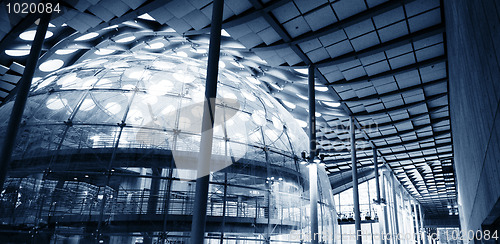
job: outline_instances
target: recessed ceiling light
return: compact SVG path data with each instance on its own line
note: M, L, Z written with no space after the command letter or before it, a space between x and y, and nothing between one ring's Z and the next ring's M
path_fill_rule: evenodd
M342 104L341 103L335 102L330 102L322 101L322 103L328 106L333 107L338 107Z
M59 55L64 55L73 53L77 51L78 50L80 49L60 49L54 52Z
M76 41L80 41L89 40L94 38L100 35L98 34L100 33L95 32L91 32L91 33L86 34L79 37L74 40Z
M178 51L180 52L176 52L174 55L181 57L188 57L188 54L182 51Z
M156 43L147 44L145 47L145 48L150 49L159 49L164 47L165 46L164 43L160 42L154 42Z
M14 50L16 49L12 49L10 50L5 50L5 53L10 56L15 56L15 57L28 55L30 52L30 50L26 49L22 49Z
M54 71L60 68L64 65L64 61L63 61L59 59L52 59L54 60L49 60L41 64L39 67L40 70L45 72L49 72Z
M103 49L97 49L99 50L95 51L95 54L100 55L108 55L113 53L117 50L109 49L101 48Z
M224 69L226 66L225 62L221 60L219 62L219 69Z
M296 71L302 74L307 75L308 75L308 69L306 68L300 68L296 69L293 69Z
M296 107L297 106L293 103L289 102L285 100L282 100L283 104L287 107L291 109L295 109Z
M308 100L308 97L302 95L297 93L296 95L300 98L304 100Z
M155 21L156 21L154 18L147 13L143 14L139 16L138 17L138 18L146 20Z
M24 32L19 35L20 38L27 41L33 41L34 39L36 34L36 30L29 30ZM54 34L51 31L47 31L45 37L45 39L49 38Z
M136 37L134 36L131 36L122 38L116 40L115 42L120 43L125 43L130 42L136 39Z
M226 31L223 29L221 31L221 35L223 36L230 37L230 34Z
M103 28L103 30L112 29L114 29L120 26L118 25L113 25Z
M318 91L319 91L323 92L328 91L328 87L324 86L315 86L315 90Z

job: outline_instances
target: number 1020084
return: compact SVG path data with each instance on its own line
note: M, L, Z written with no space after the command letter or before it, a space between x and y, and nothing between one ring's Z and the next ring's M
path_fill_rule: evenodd
M7 3L6 5L8 14L9 13L21 14L38 13L50 13L54 12L58 13L61 11L60 8L59 3L55 3L55 4L48 2L50 3Z

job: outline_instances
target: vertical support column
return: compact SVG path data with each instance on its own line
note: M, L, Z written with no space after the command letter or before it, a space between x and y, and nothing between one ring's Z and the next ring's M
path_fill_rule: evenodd
M397 234L398 235L400 231L399 229L398 210L397 198L396 187L396 182L395 177L391 171L390 177L391 175L392 185L393 199L394 217L394 231L393 235L395 242L395 243L399 244L400 242L399 238L397 238Z
M208 196L210 168L210 163L212 150L213 130L215 110L215 101L217 89L217 83L221 37L221 31L222 19L224 0L214 0L213 3L211 28L206 81L205 100L202 122L200 149L198 160L196 187L195 197L193 209L194 209L191 228L191 244L202 244L204 240L206 221L207 200Z
M314 66L310 65L308 68L309 110L309 132L310 144L309 163L308 167L309 171L310 201L311 236L311 244L318 244L319 235L318 220L318 211L317 207L318 199L318 191L317 174L318 166L314 159L316 156L316 133L315 100L315 83Z
M375 175L376 193L376 200L377 204L381 204L380 188L379 179L379 175L378 160L378 156L377 151L375 146L373 144L373 153L374 171Z
M389 225L388 221L389 221L388 217L387 208L386 202L387 202L385 181L386 183L385 176L385 171L383 168L382 173L382 183L381 188L382 190L381 194L385 204L381 207L383 214L381 214L381 217L383 221L383 225L380 226L381 232L383 234L383 238L381 238L381 243L384 244L384 243L389 244L390 242L389 240L385 238L387 234L388 232L389 234Z
M420 226L422 233L423 237L422 235L423 244L428 244L428 240L427 233L424 227L423 220L424 220L424 216L423 214L421 205L418 205L418 208L420 220Z
M24 111L32 81L33 76L40 56L42 47L48 27L51 17L51 13L44 13L39 22L35 36L26 64L22 77L18 84L16 97L9 120L4 142L0 156L0 192L3 188L3 186L7 176L7 172L13 151L20 124Z
M358 180L357 169L356 147L355 138L355 132L354 117L350 117L350 128L351 150L352 169L353 191L353 196L354 212L355 226L356 244L362 244L362 238L357 234L361 234L361 222L359 204Z
M413 205L414 217L415 227L415 231L417 244L421 244L421 239L419 233L420 231L418 219L417 205L416 201Z
M158 204L159 196L159 192L161 181L161 175L162 169L160 168L152 168L152 177L150 187L150 194L148 200L147 210L147 214L156 214L156 212Z
M152 175L150 187L150 192L149 194L147 208L146 213L149 215L155 215L158 205L159 196L159 192L161 181L161 174L162 170L161 168L153 167L152 170ZM148 232L150 233L145 232L143 238L143 244L149 244L153 243L153 239L152 237L154 233L152 232Z

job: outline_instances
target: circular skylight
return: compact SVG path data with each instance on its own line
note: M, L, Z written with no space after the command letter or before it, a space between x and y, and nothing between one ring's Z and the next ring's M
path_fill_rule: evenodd
M64 55L73 53L79 50L80 49L60 49L55 52L55 53L59 55Z
M34 39L36 34L36 30L29 30L24 32L19 35L20 38L27 41L33 41ZM45 39L49 38L54 34L51 31L47 31L45 37Z
M30 52L30 50L28 49L12 49L10 50L5 50L5 53L10 56L24 56L29 54Z
M120 43L127 43L132 41L136 39L136 37L134 36L130 36L126 37L115 40L115 42Z
M337 102L332 102L322 101L322 103L330 107L340 107L341 104Z
M323 92L328 91L328 87L324 86L315 86L315 90L318 91Z
M60 68L64 65L64 61L63 61L59 59L55 59L47 61L43 63L39 66L39 68L40 70L46 72L51 72L56 70Z
M282 100L283 104L287 107L291 109L295 109L296 107L297 106L293 103L289 102L285 100Z
M164 47L165 45L164 43L160 42L155 42L153 43L147 44L145 47L148 49L159 49Z
M91 32L91 33L86 34L79 37L74 40L76 41L80 41L89 40L94 38L100 35L98 34L100 33L95 32Z
M102 49L97 49L99 50L95 51L95 54L100 55L108 55L114 53L116 50L101 48Z

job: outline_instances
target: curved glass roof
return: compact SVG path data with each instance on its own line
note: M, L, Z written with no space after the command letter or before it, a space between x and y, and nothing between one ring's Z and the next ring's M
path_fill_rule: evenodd
M50 74L33 85L26 108L23 134L18 143L17 156L29 157L38 155L40 151L89 148L99 148L114 147L118 142L118 148L134 148L164 149L176 151L195 152L199 151L201 121L203 109L206 62L174 54L154 54L141 52L104 56L100 58L85 61ZM226 69L220 69L219 76L213 150L214 155L229 155L234 158L258 159L252 152L265 149L287 157L292 158L307 148L307 136L288 111L272 97L248 79ZM0 120L6 126L10 104L0 107Z

